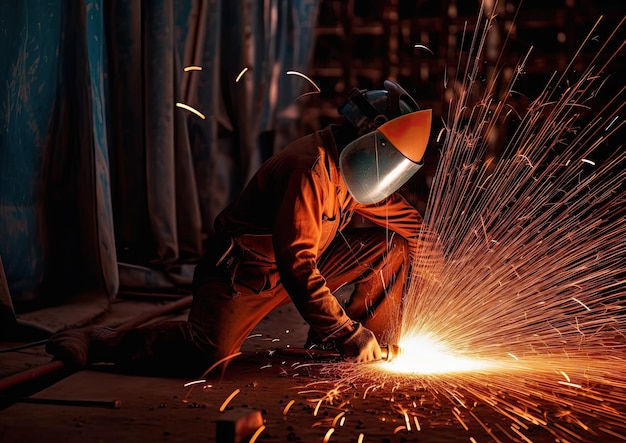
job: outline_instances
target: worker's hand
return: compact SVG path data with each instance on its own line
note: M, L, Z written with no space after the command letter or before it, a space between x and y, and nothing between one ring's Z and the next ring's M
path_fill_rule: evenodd
M342 356L348 360L358 363L374 360L380 360L382 357L382 352L378 342L373 332L359 324L355 330L338 341L339 348Z

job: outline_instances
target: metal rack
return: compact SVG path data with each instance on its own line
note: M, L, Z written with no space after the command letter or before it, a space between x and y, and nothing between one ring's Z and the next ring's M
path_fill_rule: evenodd
M367 89L380 87L385 78L397 79L425 108L432 108L435 114L441 112L445 102L444 78L455 78L460 55L466 50L479 14L480 1L472 2L457 0L440 1L428 0L321 0L315 32L315 45L310 74L321 88L321 94L311 95L304 109L305 132L316 129L338 118L336 109L349 89L355 86ZM599 32L609 32L621 19L626 11L615 2L604 0L564 0L546 3L538 0L506 0L497 3L495 28L489 44L493 48L485 61L487 70L498 59L502 46L507 44L500 63L510 67L503 77L511 74L518 61L532 48L532 62L525 67L523 83L528 95L535 94L555 70L562 70L569 64L581 42L599 17L603 16L604 24ZM582 51L577 57L577 63L583 65L594 55L590 48L588 53ZM491 2L486 1L485 10L492 11ZM423 45L426 49L414 45Z

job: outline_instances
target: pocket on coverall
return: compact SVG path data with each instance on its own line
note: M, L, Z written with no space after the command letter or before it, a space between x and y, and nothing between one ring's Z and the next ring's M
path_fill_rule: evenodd
M276 267L264 262L246 260L239 263L235 270L234 281L237 291L244 287L248 290L258 294L270 297L275 294L274 290L280 283L278 272Z

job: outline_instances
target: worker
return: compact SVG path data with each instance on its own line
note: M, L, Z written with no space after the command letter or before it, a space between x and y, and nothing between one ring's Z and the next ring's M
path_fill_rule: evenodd
M193 300L187 321L175 321L124 331L107 328L88 328L61 332L50 338L46 348L49 353L68 364L79 366L97 362L146 365L212 364L237 352L256 325L274 308L292 302L310 328L306 346L337 350L348 361L364 362L381 359L381 344L397 341L401 321L403 296L412 261L420 249L421 215L397 191L419 170L430 135L431 110L420 110L414 99L397 83L387 80L382 90L353 89L339 110L343 120L297 140L265 162L237 198L217 216L206 254L196 266L193 279ZM342 288L353 288L345 303L334 296ZM369 222L367 227L352 227L352 218Z

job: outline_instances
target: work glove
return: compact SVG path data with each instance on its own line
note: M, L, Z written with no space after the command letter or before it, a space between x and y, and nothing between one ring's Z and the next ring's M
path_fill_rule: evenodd
M358 363L382 359L382 352L378 342L372 331L357 323L356 328L352 332L345 336L338 339L338 346L342 356L348 360Z

